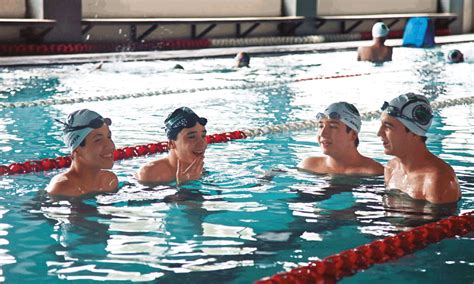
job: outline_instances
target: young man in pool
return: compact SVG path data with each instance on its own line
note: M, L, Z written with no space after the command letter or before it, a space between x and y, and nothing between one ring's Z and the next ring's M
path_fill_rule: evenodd
M182 107L177 109L168 116L165 121L166 134L168 139L169 153L167 157L154 161L148 163L141 167L137 174L137 178L140 183L150 185L166 183L175 181L178 185L191 180L195 180L201 178L204 162L204 154L207 147L206 134L207 134L205 126L207 123L207 119L197 115L190 109L186 107Z
M430 152L425 145L426 134L432 122L433 115L429 101L424 96L408 93L397 97L389 102L385 102L382 108L381 125L377 135L382 139L385 154L395 156L385 167L385 183L387 188L399 189L414 199L427 201L431 203L452 203L458 201L461 196L460 188L454 171L451 166Z
M384 44L389 32L389 28L382 22L378 22L374 24L372 29L373 43L371 46L361 47L358 48L358 55L357 60L360 61L383 62L392 60L392 47L388 46Z
M103 117L94 111L83 109L71 113L68 117L67 122L60 122L65 125L64 130L64 139L66 144L71 152L71 156L72 162L70 168L64 173L55 176L51 181L47 188L47 192L52 195L76 197L88 194L108 192L116 191L118 184L118 180L115 174L105 169L112 169L114 162L114 154L115 146L112 140L110 128L111 120Z
M309 157L303 160L298 166L300 169L311 172L323 174L360 175L366 176L375 175L382 175L384 171L382 165L374 160L360 154L357 148L359 143L358 135L362 124L360 115L355 106L346 102L338 102L328 106L324 112L317 115L318 125L317 139L325 156L319 157Z

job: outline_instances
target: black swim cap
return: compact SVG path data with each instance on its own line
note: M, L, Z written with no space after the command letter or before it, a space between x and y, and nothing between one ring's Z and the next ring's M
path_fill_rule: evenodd
M174 111L166 118L165 123L165 129L168 139L172 140L176 140L178 134L182 129L194 127L198 122L204 126L207 124L207 119L203 117L200 117L189 108L187 107L180 107Z

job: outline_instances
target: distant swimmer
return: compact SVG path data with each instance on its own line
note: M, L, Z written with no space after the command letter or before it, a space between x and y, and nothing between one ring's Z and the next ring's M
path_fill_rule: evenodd
M104 118L96 112L86 109L82 109L74 112L69 115L66 122L61 122L64 126L64 139L66 144L71 152L72 163L69 169L64 173L56 175L51 181L46 190L49 194L54 195L74 197L88 194L99 193L112 192L116 190L118 186L118 180L116 175L112 172L107 170L112 168L114 163L114 155L115 145L112 139L110 128L111 122L110 118Z
M204 156L207 146L206 136L207 132L205 127L207 123L207 119L199 116L187 107L180 107L171 113L165 120L165 128L168 139L169 152L168 156L148 163L141 167L137 174L137 178L140 183L148 185L167 183L175 181L178 185L191 180L195 180L201 178L204 164Z
M182 65L178 64L177 64L173 66L173 69L176 70L184 70L184 67Z
M433 115L429 101L424 96L408 93L397 97L389 102L385 102L382 108L381 125L377 135L382 139L385 154L395 156L385 167L385 183L387 188L401 190L414 199L427 201L431 203L452 203L458 201L461 196L458 180L452 167L429 151L426 146L426 134L432 122Z
M389 28L382 22L378 22L374 24L372 29L373 43L371 46L361 47L358 48L358 55L357 60L360 61L383 62L392 60L392 47L388 46L384 44L389 32Z
M447 55L447 58L448 62L453 63L459 63L464 62L464 56L462 52L456 49L452 50L450 50Z
M360 154L357 148L359 144L359 140L358 135L360 131L362 122L359 112L355 106L346 102L337 102L328 106L324 112L317 115L318 125L317 139L325 156L319 157L309 157L304 159L298 166L300 169L311 172L325 174L364 175L362 176L377 175L381 175L385 172L382 165L374 160Z
M250 60L250 56L248 53L244 52L239 52L235 57L235 67L241 68L242 67L249 67Z

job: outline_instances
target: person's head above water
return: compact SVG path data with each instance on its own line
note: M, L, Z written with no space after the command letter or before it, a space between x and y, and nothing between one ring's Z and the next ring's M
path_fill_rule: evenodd
M337 102L329 105L324 111L316 114L317 124L317 136L316 134L317 141L324 156L315 156L305 158L298 166L300 169L314 173L325 174L360 175L381 175L383 172L383 166L374 160L360 154L358 150L359 142L359 134L362 122L359 112L355 106L347 102Z
M459 63L464 61L464 57L462 52L456 49L452 50L450 50L447 55L447 60L451 63Z
M395 118L414 134L425 137L428 130L431 125L433 116L432 113L432 109L428 100L425 96L412 93L408 93L399 96L393 99L389 102L384 102L381 110L390 116Z
M249 67L250 59L250 57L248 53L244 52L239 52L235 57L235 66L239 68L242 67Z
M323 113L317 113L316 119L319 121L323 119L334 119L339 120L343 123L348 127L358 133L360 132L362 121L359 113L356 107L352 104L345 102L339 102L331 104L327 107Z
M198 123L204 126L207 124L207 119L203 117L200 117L189 108L187 107L180 107L172 112L165 120L165 128L166 134L169 140L176 140L178 135L181 130L185 128L189 128L193 127Z
M385 38L387 37L390 30L386 24L382 22L378 22L374 24L372 28L372 34L373 38Z
M184 67L180 64L176 64L173 66L173 70L184 70Z
M87 109L83 109L75 111L69 115L66 122L58 121L64 125L64 140L67 146L71 152L81 145L81 143L86 139L87 135L96 129L101 128L105 124L109 126L112 124L111 119L107 118L103 118L102 116L95 112Z

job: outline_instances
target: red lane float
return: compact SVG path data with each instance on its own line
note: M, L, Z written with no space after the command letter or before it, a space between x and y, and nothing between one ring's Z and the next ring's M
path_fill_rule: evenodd
M7 175L24 174L34 172L46 171L64 168L71 166L71 160L70 156L61 156L53 159L47 158L40 160L33 160L20 163L13 163L7 166L5 165L0 165L0 175ZM114 161L143 156L149 154L168 152L168 142L166 141L135 146L126 147L114 150ZM231 132L227 132L205 136L208 144L223 143L233 140L246 138L245 132L240 131L235 131Z
M350 276L375 264L384 263L412 253L417 250L424 248L429 244L438 242L446 238L451 238L455 236L461 236L474 231L474 211L470 211L459 216L452 216L437 222L426 224L384 239L379 240L348 250L327 257L322 260L313 262L306 266L300 267L287 272L277 274L271 277L256 281L255 284L277 284L290 283L294 284L313 283L334 283L343 277Z
M170 50L208 48L211 44L209 39L177 39L175 40L163 40L150 42L136 43L75 43L59 44L53 43L31 44L22 43L16 44L0 44L0 56L11 56L34 55L70 54L91 53L136 51Z

